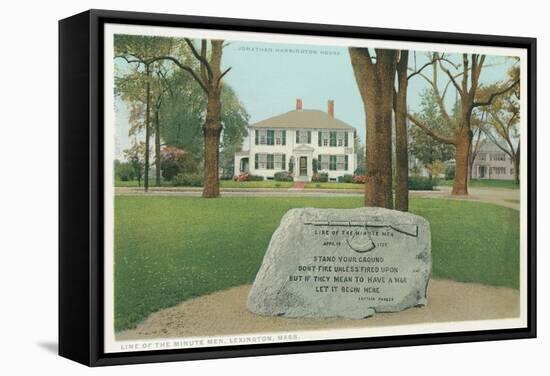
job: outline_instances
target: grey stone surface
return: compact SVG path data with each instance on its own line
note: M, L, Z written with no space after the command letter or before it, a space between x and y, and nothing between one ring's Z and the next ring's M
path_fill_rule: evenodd
M321 209L311 208L291 209L283 217L279 226L273 234L267 251L247 300L247 309L261 315L319 318L341 317L358 319L370 316L377 312L397 312L410 307L425 305L427 301L426 292L431 270L431 239L429 222L422 217L408 213L386 209L365 207L354 209Z

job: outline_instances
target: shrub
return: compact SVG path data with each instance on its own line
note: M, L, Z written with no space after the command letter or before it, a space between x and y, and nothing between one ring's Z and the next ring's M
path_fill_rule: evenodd
M445 175L445 180L453 180L455 177L455 165L453 164L446 166Z
M435 182L434 180L427 177L414 176L410 176L412 177L409 177L408 184L409 190L434 190Z
M174 177L173 182L174 186L180 186L201 187L203 184L203 179L202 175L198 174L190 174L180 173Z
M285 171L281 171L274 174L274 180L277 181L293 181L293 177L292 176L289 172Z
M161 169L163 178L168 181L172 181L179 174L198 174L198 161L189 153L184 150L171 146L166 146L161 151Z
M355 175L353 178L353 182L357 184L365 184L366 178L366 176L364 175Z
M246 172L243 172L238 175L234 176L233 179L235 181L241 182L246 181L263 181L264 179L262 176L252 175Z
M340 176L338 178L338 182L341 183L350 183L354 182L354 179L353 175L348 174L344 174L346 175Z
M314 174L312 177L312 182L328 182L328 173L325 172L323 173Z
M115 172L121 181L130 181L135 179L135 173L133 168L130 163L126 162L120 162L116 161L119 163L115 163Z
M363 175L363 177L366 173L366 169L364 165L360 165L362 166L357 167L355 171L354 170L354 175L359 175L357 176Z
M263 176L253 175L249 174L248 177L247 181L263 181L264 179L264 177Z

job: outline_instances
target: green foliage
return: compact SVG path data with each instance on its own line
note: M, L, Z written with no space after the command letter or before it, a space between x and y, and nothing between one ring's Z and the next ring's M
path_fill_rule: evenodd
M133 179L137 180L139 186L144 173L145 165L144 161L145 149L145 145L143 142L135 143L129 148L123 151L126 158L133 171Z
M194 156L183 150L173 147L164 147L161 151L161 165L163 178L168 181L172 181L174 177L181 173L186 174L197 174L199 165Z
M114 165L115 178L117 176L119 180L124 182L131 181L135 179L135 173L134 169L130 163L126 162L122 162L118 160L115 160Z
M519 189L519 184L512 180L503 180L481 179L471 179L469 182L469 186L475 188L498 188L515 189ZM438 185L443 186L453 186L453 180L443 180L438 182Z
M408 184L409 190L427 190L429 191L434 190L436 180L431 178L419 176L410 176L408 180Z
M339 183L353 183L354 181L354 176L350 174L346 174L342 176L337 177L339 178L337 179Z
M176 175L174 179L173 180L173 185L175 186L198 187L202 187L203 185L203 176L200 174L181 173L177 175Z
M448 180L453 180L455 177L455 172L456 168L454 164L450 164L446 167L445 174L445 179Z
M222 109L221 116L223 131L221 140L220 165L224 175L232 175L234 171L234 156L236 152L241 150L243 140L248 134L247 127L250 116L243 105L239 100L234 90L228 84L223 84L221 95Z
M323 172L321 173L320 173L312 175L312 182L328 182L328 173L324 172Z
M293 177L292 176L289 172L285 171L281 171L274 174L274 180L277 181L293 181Z
M318 162L319 161L315 158L313 158L312 161L312 166L313 174L317 174L318 172L319 167Z
M446 144L434 139L417 126L412 126L410 130L410 154L417 159L425 166L432 163L437 160L444 162L454 158L455 154L455 150L453 145ZM432 130L439 134L451 137L452 129L449 128L442 115L437 101L437 97L433 90L429 90L425 89L421 95L421 99L420 112L416 115L419 120L425 124L429 125Z
M263 181L265 177L257 175L253 175L249 174L246 181Z
M201 200L193 197L117 196L115 200L114 278L115 300L115 331L134 327L151 313L177 304L188 299L239 285L252 283L259 268L272 235L285 212L294 207L354 208L363 206L363 197L325 197L321 198L291 197L262 197L222 198L215 200ZM519 287L519 211L482 203L452 200L411 198L410 212L423 216L430 222L432 234L433 277L498 286Z
M182 38L173 38L127 35L115 35L116 70L115 85L115 94L128 106L130 127L129 135L142 137L145 127L147 88L147 82L150 88L151 122L154 120L152 114L158 112L162 144L184 150L192 156L192 161L196 162L195 169L199 168L203 161L204 137L202 128L204 123L207 103L206 95L194 78L188 72L176 67L170 60L160 60L149 64L149 75L147 75L146 63L161 56L171 56L198 72L198 62ZM233 89L224 83L221 94L221 118L223 129L222 137L220 141L220 167L226 176L233 175L234 153L240 149L243 140L247 135L248 114ZM173 177L176 172L171 164L169 174ZM151 123L150 134L155 130Z

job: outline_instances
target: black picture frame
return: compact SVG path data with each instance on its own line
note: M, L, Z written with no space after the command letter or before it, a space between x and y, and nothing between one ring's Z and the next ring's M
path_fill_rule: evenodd
M536 337L536 82L536 39L532 38L391 29L191 16L99 10L90 10L59 21L59 355L89 366L99 366L121 364L311 352L499 340ZM344 37L521 48L528 51L528 122L529 126L527 162L528 168L528 211L527 300L528 312L526 328L396 336L218 347L194 349L149 351L126 353L104 353L103 348L103 219L103 94L103 27L104 23L184 27L284 34Z

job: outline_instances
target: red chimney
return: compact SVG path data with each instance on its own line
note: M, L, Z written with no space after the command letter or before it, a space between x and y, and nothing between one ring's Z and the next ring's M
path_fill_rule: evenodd
M328 116L332 118L334 118L334 100L329 100L328 103Z
M303 106L302 99L298 98L297 100L296 98L296 110L302 110L303 108Z

